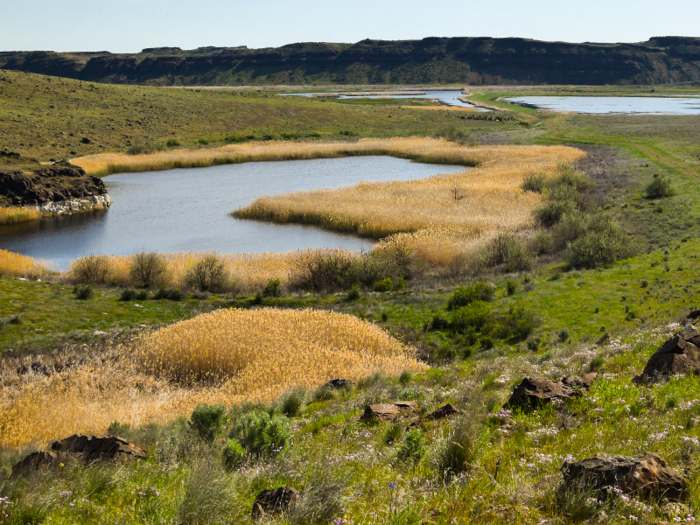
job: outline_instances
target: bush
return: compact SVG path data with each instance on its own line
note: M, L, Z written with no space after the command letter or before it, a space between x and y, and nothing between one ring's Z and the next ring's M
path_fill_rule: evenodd
M113 421L108 427L107 434L112 436L123 437L128 433L130 429L130 425L127 423L121 423L117 421Z
M512 233L503 232L498 234L480 251L479 258L482 265L487 267L491 267L504 264L506 272L529 270L534 266L534 259L520 239Z
M127 154L132 155L148 154L153 153L158 151L162 151L166 148L163 144L150 142L144 143L137 143L131 146L127 150Z
M162 288L157 291L153 297L157 300L163 300L165 299L175 301L180 301L184 298L184 294L178 289L168 289Z
M141 252L134 255L129 271L130 278L135 285L147 288L164 284L166 280L167 267L164 258L160 254Z
M360 290L358 285L354 285L349 291L347 297L347 301L351 302L359 300L361 296Z
M285 393L280 400L280 409L283 414L288 417L293 417L298 415L306 400L306 391L302 388Z
M477 282L476 284L465 287L461 287L456 291L453 294L448 301L447 306L447 310L452 310L460 307L467 306L477 301L491 301L497 288L483 282Z
M400 384L405 385L409 383L413 380L414 376L413 372L410 370L404 370L400 375L398 380Z
M517 290L517 284L514 280L508 279L506 283L506 288L508 297L509 296L511 296L515 294Z
M343 474L339 475L334 472L329 472L323 469L315 469L289 515L289 522L294 525L323 525L334 523L348 522L337 517L342 516L346 513L347 476Z
M665 176L656 174L650 183L646 186L645 191L648 198L654 199L674 196L675 192L670 179Z
M407 432L404 437L397 451L397 458L401 461L407 461L418 462L424 457L426 452L425 439L420 429L415 429Z
M354 260L349 273L349 282L358 283L365 286L373 286L377 282L392 278L402 273L396 262L389 254L381 253L370 253L359 257Z
M189 268L185 276L185 281L187 285L199 290L217 293L224 291L229 287L229 275L222 260L216 254L209 254Z
M384 443L388 445L392 445L399 440L399 438L403 435L403 431L404 427L400 422L389 427L385 432L383 438Z
M75 288L75 294L77 299L82 300L86 300L90 299L94 296L94 292L92 286L88 285L82 285L84 286L79 286Z
M349 286L350 278L350 272L353 266L353 256L341 251L331 251L329 252L311 252L297 260L292 282L299 286L320 292L343 289Z
M264 297L279 297L281 294L281 283L279 279L270 279L267 284L265 288L263 289L262 293Z
M456 332L465 334L474 331L478 332L482 330L489 321L491 314L491 309L490 305L482 301L476 301L466 306L458 308L453 311L450 322L450 327Z
M211 443L220 433L226 421L226 408L222 405L208 405L204 404L196 407L191 415L190 428L199 434L204 441Z
M111 269L110 261L109 257L102 255L91 255L78 259L71 266L71 271L74 279L79 282L89 284L103 284L109 280Z
M541 323L533 311L522 306L513 306L503 318L499 320L499 327L501 331L501 335L503 339L511 339L517 342L526 340Z
M546 230L538 230L530 241L529 246L530 251L537 255L549 253L553 250L553 246L554 242L551 233Z
M201 138L197 140L197 143L203 145L207 145L209 144L209 140L205 138Z
M166 145L168 148L172 148L180 146L180 142L174 139L169 139L168 141L167 139Z
M130 301L135 300L137 296L137 292L135 290L131 289L126 289L122 291L120 298L121 301Z
M527 176L521 186L524 191L529 191L538 193L542 193L546 185L547 179L544 174L535 175Z
M436 468L443 479L448 480L454 476L469 470L475 459L478 451L480 429L478 420L473 414L458 419L448 433L438 445L436 452Z
M243 462L245 455L245 450L237 440L233 439L227 439L222 450L222 459L224 467L229 471L234 469Z
M568 243L572 242L581 237L587 232L590 226L590 216L578 210L575 210L564 214L554 228L553 236L554 246L554 250L561 250L565 248Z
M594 268L601 265L608 265L630 255L632 250L628 239L621 227L612 215L606 212L601 212L590 218L588 229L583 236L568 244L564 257L573 268Z
M379 292L388 292L393 290L393 284L392 279L388 278L377 282L373 283L373 287L374 291Z
M136 299L142 301L144 301L148 299L149 298L149 294L148 291L144 290L142 290L136 295Z
M251 455L258 457L267 456L275 454L285 447L292 434L287 418L277 416L272 417L267 413L249 412L238 419L229 437L236 439Z

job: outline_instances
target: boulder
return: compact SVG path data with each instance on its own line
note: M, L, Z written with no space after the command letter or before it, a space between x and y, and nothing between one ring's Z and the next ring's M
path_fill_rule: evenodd
M549 403L555 399L559 399L563 400L586 395L597 376L597 373L590 373L582 376L567 376L555 382L543 377L525 378L515 389L508 401L504 406L505 408L528 407L532 407L542 403Z
M432 412L425 417L425 419L434 420L443 419L447 417L461 413L462 411L458 409L452 404L448 403Z
M606 345L610 342L611 338L611 334L606 332L595 344L597 345L595 346L601 346Z
M397 418L404 413L410 413L417 410L419 408L416 402L409 401L405 402L401 402L369 405L360 418L361 421L369 421L373 419L377 419L381 421L391 421Z
M352 382L349 380L340 378L338 379L334 379L330 381L323 385L323 387L336 390L339 389L348 387L352 385Z
M288 512L293 509L299 495L298 491L292 488L284 487L279 487L281 488L265 490L258 494L254 502L252 510L252 519L259 519L266 516L273 516Z
M80 456L86 462L90 463L103 460L119 460L144 459L148 456L145 451L136 445L122 438L114 436L102 436L100 437L80 435L76 434L63 440L57 441L52 444L52 450Z
M40 451L29 454L15 464L12 469L11 477L14 478L20 476L29 474L36 471L47 471L55 467L59 462L59 458L57 452L41 451Z
M695 322L699 320L700 320L700 310L695 310L690 312L687 318L687 321L691 322Z
M634 383L650 382L673 375L687 375L700 373L700 334L696 328L688 324L684 330L676 334L664 343L650 358L642 373L633 379Z
M638 496L647 496L662 497L669 500L683 500L687 495L687 484L685 478L668 467L664 460L654 453L645 453L634 456L623 456L598 453L594 457L572 462L565 462L561 469L567 487L573 485L586 486L598 491L608 486L616 488L627 494Z

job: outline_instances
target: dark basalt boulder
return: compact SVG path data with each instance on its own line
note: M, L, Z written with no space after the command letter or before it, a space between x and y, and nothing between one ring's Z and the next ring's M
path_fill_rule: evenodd
M650 358L642 373L632 380L636 383L652 382L670 376L696 374L700 373L700 334L694 326L688 325L684 330L676 334L664 343Z
M259 519L268 516L273 516L285 513L285 514L292 510L299 496L299 492L293 488L283 487L279 487L281 488L265 490L258 494L254 502L251 513L253 519Z
M624 493L639 496L648 496L661 497L671 500L681 500L687 498L687 484L685 478L668 467L664 460L654 453L645 453L634 456L623 456L598 453L594 457L572 462L565 462L561 468L565 483L569 486L599 490L611 487L620 490Z
M44 451L37 451L26 456L15 464L12 469L11 477L14 478L20 476L27 475L33 472L40 471L47 471L52 469L60 462L58 454L56 452Z
M348 387L352 385L352 381L342 378L337 378L339 379L334 379L324 384L322 388L326 388L336 390Z
M452 404L448 403L432 412L425 417L425 419L430 420L436 420L443 419L456 414L462 413L462 411L458 409Z
M524 408L531 408L543 403L550 403L555 399L563 400L586 395L597 376L597 373L591 373L581 376L567 376L555 382L543 377L525 378L514 390L504 408L512 409L517 407Z
M28 173L17 170L0 170L0 204L13 205L34 205L89 197L96 195L103 195L107 193L105 186L102 180L96 177L88 175L82 168L65 163L58 163L51 166L42 167Z
M419 408L416 402L406 401L407 402L387 403L370 405L366 407L364 412L359 419L362 421L370 421L377 418L380 421L392 421L398 418L399 416L412 413Z

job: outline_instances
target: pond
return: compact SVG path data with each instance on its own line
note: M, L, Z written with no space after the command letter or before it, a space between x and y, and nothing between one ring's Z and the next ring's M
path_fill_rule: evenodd
M465 170L462 166L428 165L382 156L275 162L258 162L202 168L112 175L103 179L114 202L108 211L0 227L0 248L52 262L64 270L72 260L90 254L130 254L144 250L165 253L187 251L218 251L222 253L283 252L299 249L323 247L359 250L372 248L372 241L353 236L327 232L312 226L280 225L235 219L229 216L230 211L250 203L258 196L283 192L344 186L368 180L374 181L423 178L438 174Z
M425 91L424 94L413 94L409 93L405 94L378 95L352 96L340 95L338 99L359 99L363 98L374 99L382 98L401 99L413 99L434 98L450 106L473 108L477 111L489 111L482 108L476 108L472 105L459 100L459 96L463 96L461 90L447 90L443 91ZM282 96L309 96L323 93L294 93L292 94L285 94Z
M700 114L700 98L688 97L605 97L583 96L526 96L507 98L511 102L543 109L557 110L591 114L607 114L614 113L637 114L689 115Z

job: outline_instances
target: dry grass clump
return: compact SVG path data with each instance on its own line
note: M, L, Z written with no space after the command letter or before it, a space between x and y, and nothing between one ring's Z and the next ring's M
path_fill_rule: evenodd
M50 269L49 263L26 256L0 249L0 274L24 278L37 278L45 276L54 272Z
M351 156L386 155L428 163L472 166L490 160L487 152L475 153L454 143L427 138L406 138L380 139L363 139L356 142L314 142L306 143L274 141L276 142L235 144L222 147L194 150L180 149L141 155L130 155L115 153L107 153L75 159L71 162L85 169L89 174L101 176L122 172L135 172L187 168L260 161L305 160L320 158L333 158Z
M43 443L75 433L103 433L114 420L136 426L152 423L166 423L189 413L200 403L233 405L246 401L271 401L287 390L300 387L312 389L337 376L357 380L375 373L395 375L406 369L421 371L428 367L414 360L412 349L403 345L375 326L351 316L329 312L262 309L252 311L222 310L179 323L142 337L129 345L113 344L101 352L76 349L69 355L44 359L51 375L20 371L23 364L19 359L4 359L0 365L0 448L14 448Z
M32 221L41 219L42 214L38 209L27 207L0 207L0 225L9 225Z
M503 231L518 231L533 226L532 210L541 203L541 195L531 192L521 192L520 187L526 177L539 173L554 174L564 164L576 161L586 154L570 147L519 146L506 146L470 148L442 140L430 139L404 139L406 143L395 140L402 145L414 144L416 151L427 147L443 163L457 158L461 164L471 164L479 166L469 171L417 180L389 182L364 182L344 188L297 192L261 197L248 206L233 212L236 217L283 223L300 223L315 224L331 230L357 233L364 236L380 238L399 233L414 232L424 229L449 232L469 238Z

